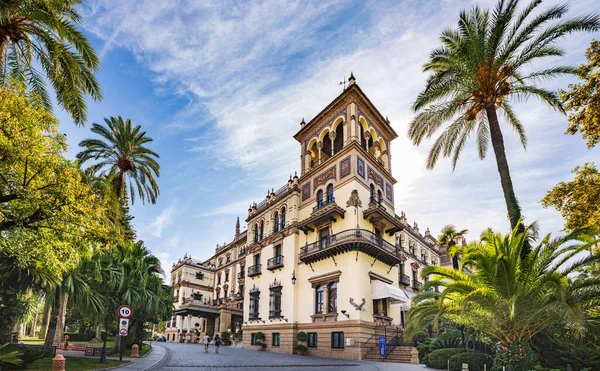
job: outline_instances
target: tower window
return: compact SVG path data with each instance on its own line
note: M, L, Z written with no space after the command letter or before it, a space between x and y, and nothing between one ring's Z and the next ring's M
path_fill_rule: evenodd
M327 187L327 197L326 204L329 204L333 202L334 201L333 190L333 184L329 184Z

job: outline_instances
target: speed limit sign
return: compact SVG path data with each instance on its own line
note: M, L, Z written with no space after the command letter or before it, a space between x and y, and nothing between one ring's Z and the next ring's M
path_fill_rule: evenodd
M119 317L124 318L131 318L133 312L130 306L122 305L118 308L118 313Z

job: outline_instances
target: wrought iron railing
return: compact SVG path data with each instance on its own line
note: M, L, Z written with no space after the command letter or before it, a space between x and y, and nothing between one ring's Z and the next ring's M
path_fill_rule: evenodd
M326 199L324 200L317 200L317 204L314 208L313 206L313 212L315 212L331 204L335 203L335 197L332 195L328 195Z
M267 260L267 269L272 270L270 269L275 269L281 267L283 267L283 256L281 255L279 255Z
M259 318L259 313L255 312L257 313L249 313L249 320L258 320Z
M269 312L269 317L270 319L277 318L281 318L281 310L272 310L270 311Z
M256 265L248 267L248 276L251 277L261 274L261 266L260 264L256 264Z
M413 288L417 290L420 290L422 285L422 282L415 280L413 282Z
M400 277L399 283L404 285L409 286L410 284L410 276L409 276L405 274L401 274Z
M300 251L300 257L302 257L327 248L335 244L339 244L349 242L363 242L370 243L377 246L381 249L388 253L399 256L401 252L397 247L386 241L379 235L377 235L367 230L361 229L351 229L328 236L322 238L318 241L301 248Z

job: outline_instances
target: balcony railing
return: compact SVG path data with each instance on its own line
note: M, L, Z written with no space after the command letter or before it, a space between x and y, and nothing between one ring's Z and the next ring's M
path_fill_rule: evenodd
M281 310L273 310L269 311L269 319L277 318L281 318Z
M402 262L401 255L401 250L397 247L386 241L381 236L369 231L361 229L352 229L322 238L318 241L301 248L299 259L305 263L309 263L320 260L349 251L360 251L368 255L376 258L389 265L395 265Z
M418 290L420 290L422 285L422 282L415 280L413 282L413 289Z
M252 277L257 276L261 274L261 266L260 264L256 264L256 265L248 267L248 277Z
M371 196L369 200L369 206L376 206L384 210L384 211L388 210L383 206L382 205L382 200L375 197Z
M407 275L406 274L402 274L400 277L400 279L399 283L403 285L408 286L410 285L410 277Z
M317 204L314 208L313 206L313 212L315 212L331 204L335 203L335 198L333 195L329 195L325 200L317 200Z
M278 255L268 260L267 264L267 268L268 270L272 270L283 267L284 266L283 261L283 257L282 255Z
M238 280L242 280L245 279L245 275L243 269L240 273L239 271L237 275Z
M239 256L242 256L246 254L246 249L242 249L239 254Z
M249 313L249 320L258 320L259 318L259 314L257 313Z

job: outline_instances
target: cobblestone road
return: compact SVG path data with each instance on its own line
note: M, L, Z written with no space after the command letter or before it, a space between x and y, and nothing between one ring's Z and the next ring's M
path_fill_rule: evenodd
M204 371L249 370L320 371L340 371L344 370L355 371L423 371L428 369L421 365L399 364L364 361L351 361L308 356L303 357L289 354L282 354L267 352L259 352L254 350L226 347L221 347L219 354L215 353L214 346L210 345L210 353L204 353L203 346L196 344L164 343L157 344L153 342L153 346L165 347L165 355L159 363L148 369L150 371L160 370L175 371L183 371L200 370Z

